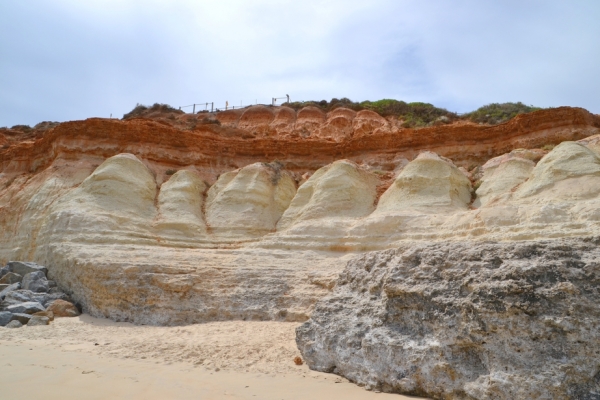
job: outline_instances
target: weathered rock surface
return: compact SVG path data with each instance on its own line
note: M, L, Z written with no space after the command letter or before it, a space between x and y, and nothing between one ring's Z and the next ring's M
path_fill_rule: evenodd
M199 122L193 127L141 119L125 121L94 119L65 123L26 138L11 132L0 152L0 260L30 260L50 267L47 278L57 282L61 289L47 287L49 296L64 290L89 313L138 323L181 324L219 319L278 319L300 321L308 319L316 300L330 292L348 252L394 248L406 241L449 240L527 240L600 234L600 177L596 173L598 141L591 136L600 132L600 118L581 109L563 108L522 115L498 127L462 124L408 130L392 119L369 112L339 108L327 113L312 107L298 112L285 107L255 107L209 115L181 115L181 119ZM551 153L536 147L585 138L584 142L560 145ZM37 301L46 307L53 298L28 296L27 301ZM36 264L16 263L11 271L25 275L31 271L14 270ZM17 296L8 298L4 306L17 304ZM482 174L482 183L475 195L472 191ZM485 168L475 166L499 156Z
M31 318L31 316L30 314L20 313L12 313L12 321L17 321L23 325L27 324Z
M14 291L20 289L21 284L19 283L14 283L5 288L1 291L0 292L0 300L3 300L9 293Z
M23 278L24 277L20 275L15 273L9 272L3 276L0 280L0 283L10 285L16 283L21 282Z
M27 326L31 327L32 326L42 326L49 325L50 321L50 319L46 316L36 315L32 315L31 319L28 321Z
M448 399L591 399L600 396L600 251L598 237L515 243L468 243L447 242L406 246L399 249L363 254L350 261L338 281L333 293L319 302L309 321L298 328L296 341L304 359L312 369L334 372L371 389Z
M54 315L53 311L51 311L45 310L47 311L42 311L32 314L32 318L34 316L41 316L46 317L50 320L48 321L53 321L54 319Z
M58 299L49 304L46 311L52 313L54 317L75 317L81 314L74 304L63 300Z
M12 313L19 313L32 314L40 311L44 311L45 309L41 303L35 302L24 302L6 307L6 310Z
M7 311L0 311L0 326L4 326L8 324L12 319L12 313Z
M23 289L38 293L44 293L49 291L49 285L45 275L42 271L36 271L26 274L23 278L21 284Z
M23 326L23 323L16 319L11 321L6 325L6 328L19 328Z
M32 262L13 261L9 261L7 264L8 271L24 276L29 273L34 272L41 271L45 275L47 275L48 271L46 267Z

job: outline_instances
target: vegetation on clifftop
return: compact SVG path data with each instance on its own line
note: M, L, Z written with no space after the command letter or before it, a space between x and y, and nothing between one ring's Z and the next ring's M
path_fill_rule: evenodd
M347 98L334 98L330 100L282 103L282 105L298 110L310 106L318 107L326 113L340 107L348 108L356 111L371 110L385 117L394 117L400 120L403 126L409 128L415 128L447 124L461 120L471 121L475 123L494 125L506 122L518 115L542 109L534 106L528 106L520 102L514 103L494 103L481 107L474 111L461 115L433 105L429 103L417 102L408 103L403 101L391 99L385 99L374 101L355 102ZM181 114L185 112L166 104L155 103L151 106L139 104L131 111L123 116L124 120L137 117L147 117L155 113L170 113Z
M313 106L320 108L324 111L327 112L340 107L348 108L356 111L365 110L371 110L385 117L392 116L396 117L402 120L405 127L423 127L432 125L449 123L459 119L458 115L445 109L436 107L432 104L419 102L407 103L406 102L392 99L384 99L376 101L372 101L354 102L346 98L338 99L335 98L330 101L323 100L319 102L312 101L284 103L283 105L299 110L304 107Z
M474 122L488 124L498 124L506 122L517 115L531 112L543 109L541 108L532 106L528 106L520 102L514 103L493 103L482 107L472 112L468 113L462 116Z
M123 115L123 120L138 117L143 117L151 113L157 112L164 113L172 112L180 114L184 113L184 112L171 106L167 104L162 104L156 103L151 106L142 105L138 103L130 112Z

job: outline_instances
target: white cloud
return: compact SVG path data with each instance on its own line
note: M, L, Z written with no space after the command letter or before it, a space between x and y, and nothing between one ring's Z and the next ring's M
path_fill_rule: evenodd
M540 0L491 2L468 0L452 1L374 0L286 1L264 0L196 1L33 1L0 3L0 125L114 115L120 116L138 103L166 102L176 106L203 101L268 102L272 96L290 94L296 100L348 97L354 100L389 98L428 102L463 112L491 102L518 101L544 106L575 105L600 113L599 82L595 77L600 65L600 25L595 23L600 13L600 3L589 1L569 2Z

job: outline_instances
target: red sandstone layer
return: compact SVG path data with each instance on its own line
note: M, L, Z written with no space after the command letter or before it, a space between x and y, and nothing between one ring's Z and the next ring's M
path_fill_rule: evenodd
M580 108L564 107L520 115L506 123L494 126L479 125L465 122L419 129L402 128L391 119L386 119L370 111L355 112L347 109L337 109L327 114L311 106L296 112L286 107L272 108L258 106L243 110L227 111L216 114L212 121L205 119L190 129L180 129L159 121L145 119L121 120L93 118L87 120L62 123L53 128L27 136L11 130L0 130L0 165L4 173L32 172L46 166L56 158L78 158L82 156L108 157L121 153L132 153L147 161L176 168L193 165L199 168L208 168L216 174L255 162L283 161L286 169L299 172L311 171L337 160L345 158L378 166L384 171L394 169L394 159L402 158L413 159L422 150L429 150L451 159L459 165L468 167L518 148L535 148L568 140L577 140L600 133L600 117ZM183 114L180 118L199 121L202 115Z

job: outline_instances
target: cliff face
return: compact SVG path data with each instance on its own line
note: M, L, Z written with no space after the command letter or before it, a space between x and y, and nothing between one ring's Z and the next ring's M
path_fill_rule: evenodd
M0 260L32 260L48 266L50 275L92 314L143 323L174 324L233 318L307 320L316 300L329 292L350 253L397 247L399 243L429 240L527 240L600 234L600 160L598 153L599 118L580 109L562 108L523 115L499 126L459 124L409 130L372 112L337 109L327 114L309 107L298 112L287 108L252 107L245 110L231 110L211 116L180 114L172 118L117 120L94 119L65 123L26 133L3 129L0 139ZM551 151L544 145L562 143Z

